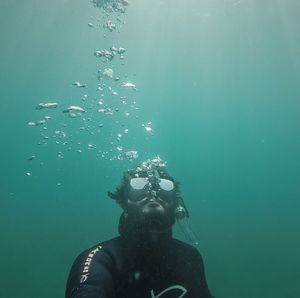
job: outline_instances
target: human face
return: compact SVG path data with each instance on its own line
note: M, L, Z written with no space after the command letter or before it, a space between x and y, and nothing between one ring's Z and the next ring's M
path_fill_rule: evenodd
M165 179L160 179L136 178L132 178L128 184L127 194L126 211L137 221L149 225L153 228L160 228L166 226L171 226L174 222L174 211L178 204L178 201L174 185L172 181Z

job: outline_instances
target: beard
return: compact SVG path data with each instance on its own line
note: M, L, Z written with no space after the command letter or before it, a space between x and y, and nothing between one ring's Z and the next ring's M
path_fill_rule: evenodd
M144 208L140 210L140 212L133 214L130 215L131 219L132 220L138 225L140 229L143 229L149 231L161 231L166 229L171 228L175 221L175 216L173 215L166 214L165 210L163 207L159 206L151 207L145 206Z

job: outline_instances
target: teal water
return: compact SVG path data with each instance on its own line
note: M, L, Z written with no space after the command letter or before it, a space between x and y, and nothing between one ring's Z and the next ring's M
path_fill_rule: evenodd
M116 235L120 209L106 197L106 190L113 190L120 180L122 172L143 160L158 155L168 162L169 172L181 182L183 195L191 214L191 223L199 239L211 291L219 298L300 298L299 177L300 153L299 124L300 41L299 28L300 2L291 0L220 0L160 1L132 0L127 11L120 19L126 23L112 33L98 25L103 23L103 13L86 0L61 0L45 1L29 0L24 2L0 1L1 63L0 80L1 136L0 223L1 249L0 298L34 298L63 297L66 278L72 261L80 251ZM110 65L121 78L113 87L125 79L136 83L137 91L116 87L119 97L105 95L105 103L120 110L109 116L98 112L97 71ZM114 46L126 48L124 63L116 58L110 63L103 63L93 55L94 51ZM132 162L114 159L118 154L117 146L138 151L140 157ZM84 105L87 114L72 119L61 111L69 105ZM40 102L59 102L58 109L42 111L34 109ZM53 117L43 126L30 127L27 122L40 120L47 115ZM152 123L153 135L147 133L141 124ZM77 88L71 84L76 81L89 84L87 88ZM56 131L64 131L67 137L52 138ZM120 96L127 95L128 105L121 104ZM98 155L99 150L105 152L106 159ZM182 240L182 235L175 229L175 235ZM84 94L88 95L86 102L81 101ZM26 160L34 154L35 160ZM116 138L121 131L121 141ZM123 116L128 109L130 116Z

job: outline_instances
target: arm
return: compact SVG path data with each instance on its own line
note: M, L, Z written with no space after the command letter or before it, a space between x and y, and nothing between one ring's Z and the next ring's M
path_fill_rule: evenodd
M83 253L76 259L72 267L68 278L65 296L67 298L114 298L115 296L113 283L114 261L112 256L104 249L100 246L96 247Z

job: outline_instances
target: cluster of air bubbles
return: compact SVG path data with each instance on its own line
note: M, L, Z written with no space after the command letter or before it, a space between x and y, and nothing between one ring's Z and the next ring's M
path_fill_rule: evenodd
M94 52L94 56L98 58L102 58L104 62L107 61L111 61L113 60L115 56L119 55L119 56L121 60L124 59L124 53L126 52L125 48L119 47L121 48L117 48L114 46L112 46L109 50L105 49L101 50L98 50Z
M153 133L152 123L150 122L149 122L145 124L142 124L142 127L144 127L145 131L150 134L154 134Z
M166 162L162 160L159 156L156 156L156 157L152 159L148 159L147 161L142 162L142 164L138 167L136 169L136 175L139 176L139 173L143 172L147 172L150 175L154 173L152 172L159 171L157 170L162 171L166 166Z
M44 146L52 144L63 146L56 154L57 158L63 159L67 156L66 151L70 151L74 150L75 152L82 153L87 150L95 149L106 144L100 138L96 144L88 143L85 148L81 142L79 142L74 146L74 136L81 138L83 133L87 133L91 135L100 134L104 126L103 122L105 119L101 117L95 117L95 111L106 116L112 116L119 111L119 106L113 107L106 103L102 93L100 99L90 101L88 95L84 94L82 98L84 106L76 105L63 106L63 104L55 102L43 102L36 105L36 110L43 114L43 111L58 110L62 113L67 115L71 118L81 117L81 121L61 123L59 129L57 129L58 124L57 121L53 121L51 125L56 128L52 131L48 126L48 121L56 117L57 113L53 111L52 116L46 115L39 120L27 122L29 126L36 126L40 127L40 139L37 143L37 145ZM126 151L122 143L123 139L123 135L127 135L129 130L122 121L121 129L116 135L115 139L118 143L111 141L110 144L111 149L104 151L106 150L97 149L97 157L101 157L108 160L126 160L131 161L139 157L136 150ZM128 112L129 105L122 115L124 121L132 112ZM102 86L113 95L115 91L110 87ZM111 69L107 69L103 72L109 76L113 75ZM126 95L120 97L121 101L126 103L127 97ZM31 155L27 160L32 161L36 158L36 155ZM69 123L72 127L72 133L67 132ZM136 109L134 101L130 107ZM74 124L75 124L78 130L74 130ZM106 143L110 140L105 139ZM115 152L113 148L115 144Z
M131 161L138 158L138 152L133 150L132 151L128 151L124 153L124 157L130 161Z
M28 124L30 126L37 126L44 125L46 122L46 120L44 119L36 121L29 121Z
M90 22L89 21L88 25L90 28L99 27L100 29L104 29L111 33L112 32L117 31L115 32L120 32L119 30L121 27L123 23L122 18L121 16L125 13L129 3L127 0L93 0L91 1L95 7L99 8L99 11L103 12L102 17L104 17L104 19L102 19L100 23L95 26L94 23ZM108 53L105 54L110 60L111 58ZM103 36L106 37L106 35Z
M113 115L114 111L114 110L108 107L104 107L106 108L102 108L98 110L98 112L103 113L105 115ZM115 111L117 111L116 109Z
M78 106L71 106L67 107L64 111L63 109L63 112L68 114L70 117L75 118L82 115L82 114L86 112L82 107Z
M52 117L47 115L45 116L43 117L45 118L38 120L34 121L30 121L28 122L28 126L44 126L44 129L46 129L45 125L48 121L52 119ZM40 109L39 107L38 109Z
M115 78L114 77L114 72L112 68L106 68L103 70L98 70L98 79L100 82L104 79L108 79L107 80Z
M110 13L114 12L119 13L125 13L126 11L126 7L128 6L129 2L126 0L92 0L92 2L96 8L97 7L103 9L106 13Z
M93 22L87 23L90 28L98 27L103 32L105 27L109 32L104 35L105 41L103 48L92 52L95 58L94 82L79 80L75 77L70 83L71 92L68 98L62 98L58 101L51 99L42 101L34 107L38 116L34 119L28 122L28 126L39 133L37 143L41 151L46 146L54 151L53 156L63 163L74 153L77 157L85 154L96 155L96 159L115 160L126 160L130 162L139 158L138 152L128 145L128 140L135 135L135 129L144 129L145 134L152 135L153 131L152 123L139 120L139 109L136 98L138 94L135 79L135 74L128 74L123 70L127 62L125 58L128 50L122 45L113 44L109 41L116 41L116 34L120 33L120 27L123 23L122 18L128 5L128 0L92 0L93 5L101 10L99 18L93 17ZM37 162L44 163L38 151L33 154L28 154L27 159L33 165ZM26 176L32 176L32 172L29 168ZM108 33L112 38L108 38ZM150 163L154 165L154 160Z
M111 32L115 30L117 27L117 25L113 22L111 20L107 20L105 24L102 26L107 29Z

